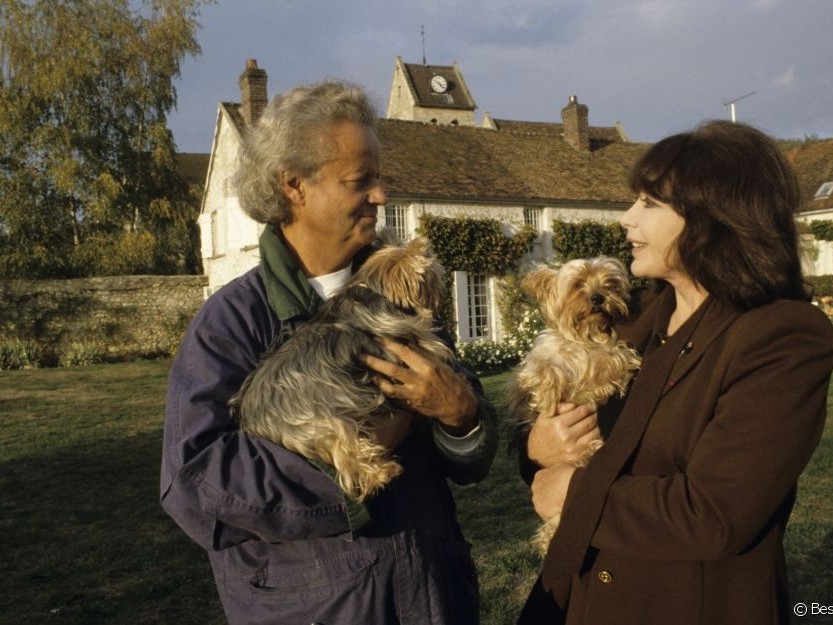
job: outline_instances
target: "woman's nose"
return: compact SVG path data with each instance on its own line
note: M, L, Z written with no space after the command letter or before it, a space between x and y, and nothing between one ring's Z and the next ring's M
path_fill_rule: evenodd
M619 216L618 223L624 228L628 228L633 227L632 218L633 220L633 212L636 202L629 208Z

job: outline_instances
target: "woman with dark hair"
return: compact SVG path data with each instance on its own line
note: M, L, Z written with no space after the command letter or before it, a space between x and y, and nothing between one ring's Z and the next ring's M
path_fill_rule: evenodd
M668 137L651 147L633 167L630 184L638 199L619 219L633 248L632 274L657 281L658 289L635 299L632 317L619 331L643 356L643 364L625 399L600 408L597 421L612 428L603 447L583 470L567 462L576 439L596 430L597 417L586 407L567 407L558 417L538 419L528 438L526 464L536 510L545 519L561 513L561 525L548 550L540 576L519 619L522 625L544 623L641 625L708 624L787 624L791 616L783 544L784 530L795 500L797 480L819 441L826 419L826 398L833 361L833 324L812 304L802 281L794 214L800 200L795 177L777 146L764 134L742 123L710 122L691 132Z

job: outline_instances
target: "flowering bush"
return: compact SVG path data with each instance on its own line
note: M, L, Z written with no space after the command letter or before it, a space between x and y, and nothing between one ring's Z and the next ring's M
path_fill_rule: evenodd
M508 369L517 362L513 355L505 349L505 345L486 339L457 344L458 357L463 366L479 375L491 373Z

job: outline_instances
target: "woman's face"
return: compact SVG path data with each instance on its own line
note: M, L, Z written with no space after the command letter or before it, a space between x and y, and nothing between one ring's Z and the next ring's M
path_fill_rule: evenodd
M626 230L628 242L632 245L633 260L631 264L631 270L634 276L645 278L661 279L673 284L681 279L690 280L680 265L677 250L677 240L684 227L685 221L670 205L657 200L642 192L632 206L620 217L619 222Z

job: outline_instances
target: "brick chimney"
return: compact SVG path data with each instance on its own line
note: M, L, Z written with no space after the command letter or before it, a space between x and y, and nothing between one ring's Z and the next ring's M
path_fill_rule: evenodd
M590 139L588 115L588 106L578 103L577 96L570 96L568 104L561 110L563 125L564 139L578 151L590 153Z
M246 69L240 76L238 83L241 91L241 114L247 126L252 126L256 123L268 102L267 89L267 74L265 70L258 68L256 59L247 59L246 64Z

